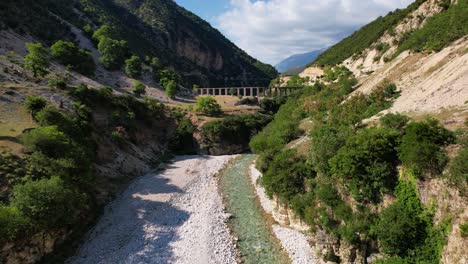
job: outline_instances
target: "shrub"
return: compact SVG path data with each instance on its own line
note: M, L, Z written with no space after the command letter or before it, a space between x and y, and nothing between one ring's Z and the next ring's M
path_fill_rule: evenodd
M377 230L379 241L381 242L383 251L388 254L397 255L406 255L410 249L414 249L417 243L421 241L421 229L424 228L418 216L416 216L403 205L399 203L397 203L387 208L382 214Z
M47 103L46 99L40 96L27 96L25 101L25 105L28 110L34 115L42 109L47 105Z
M37 181L28 182L22 185L18 185L14 187L14 193L11 205L17 208L22 216L29 218L36 227L47 229L54 229L63 227L78 221L78 211L82 208L83 196L73 191L58 177L53 177L50 179L45 179Z
M463 223L465 224L460 224L460 233L462 238L467 238L468 236L468 223Z
M48 50L43 47L41 43L26 43L26 47L28 51L28 55L25 58L25 68L31 70L35 77L39 76L43 76L47 73L46 69L49 65L49 59L48 61L49 54Z
M274 194L278 196L284 203L288 203L297 195L305 193L304 184L305 180L312 177L314 175L307 165L305 159L297 155L296 150L290 149L279 153L275 156L268 169L261 178L261 182L270 197Z
M414 183L407 181L401 181L396 190L397 201L383 211L376 229L377 236L382 245L383 252L393 255L405 256L423 242L426 235L427 224L422 217L422 208L420 204L416 188Z
M462 193L466 194L468 190L468 147L463 147L455 158L451 161L450 165L449 174L449 180L456 186L460 189Z
M210 97L202 97L197 100L197 102L195 106L195 111L196 111L201 114L212 116L216 115L221 113L221 107L214 98Z
M288 97L276 97L276 98L269 99L271 98L264 98L264 99L260 101L260 107L263 113L272 115L276 113L277 113L281 106L282 105L286 102L287 98Z
M125 71L127 75L133 78L137 78L137 77L141 76L142 67L141 66L141 61L140 57L134 55L130 58L126 60L125 61Z
M194 145L193 133L195 132L196 128L192 123L190 119L184 116L178 120L178 124L177 128L170 141L170 147L173 151L180 152L189 151L187 152L193 151Z
M448 160L446 155L440 148L453 141L453 136L451 132L440 126L437 120L433 119L429 119L422 122L412 122L407 125L405 134L402 139L402 144L398 147L399 157L405 167L412 169L417 177L421 177L428 173L436 174L441 173Z
M204 138L212 142L222 142L234 144L246 144L250 138L267 124L271 120L269 117L258 114L247 114L243 115L226 117L226 118L222 120L218 120L206 123L202 129L202 134Z
M176 93L177 95L178 88L176 82L172 80L171 80L166 83L165 84L165 91L167 96L171 99L175 99Z
M0 204L0 243L2 243L10 240L14 240L19 234L19 233L23 231L28 227L28 223L27 219L22 216L17 208L12 206L5 206Z
M255 106L259 104L258 100L256 99L258 98L245 98L241 100L235 105L244 105Z
M396 113L397 114L390 113L380 118L380 121L382 125L388 128L398 129L396 130L402 131L403 129L409 121L408 117L404 115Z
M67 84L65 79L58 76L53 76L48 82L48 86L52 88L57 88L63 90L67 88Z
M118 127L116 130L111 133L111 139L115 142L119 144L123 144L126 140L126 134L123 133L126 133L124 128L122 127Z
M92 35L93 39L99 42L102 38L113 38L115 34L115 31L111 26L107 25L103 25L97 29Z
M35 117L38 123L42 126L57 126L58 130L62 131L68 135L77 137L79 135L80 129L73 120L63 113L54 107L47 107L36 113Z
M106 37L101 37L99 41L98 48L99 53L100 52L101 56L99 59L105 68L112 70L116 70L120 68L124 61L127 56L128 52L127 42L123 40L117 40Z
M136 96L140 96L146 93L146 89L145 85L141 82L137 80L135 80L134 83L134 88L133 92Z
M158 71L161 67L161 65L160 61L157 57L153 57L152 59L151 57L150 65L153 71L154 72Z
M63 132L59 131L57 126L47 126L34 129L23 135L22 140L25 147L26 151L31 152L39 151L45 154L50 157L55 158L60 158L66 156L67 152L70 148L70 140Z
M318 198L326 204L332 207L337 207L341 200L337 190L330 184L322 184L321 186L320 184L316 190L317 198Z
M336 156L329 161L331 166L331 173L337 177L345 179L346 185L357 200L374 201L378 201L381 194L392 190L396 179L396 175L395 166L398 160L395 149L399 135L397 131L389 129L379 128L371 128L359 131L355 136L351 137L347 140L346 145L339 150Z
M71 66L72 69L80 73L90 76L94 74L95 70L95 64L93 59L90 53L86 51L79 48L75 43L61 40L59 40L51 46L52 56L56 59L62 64L66 66Z

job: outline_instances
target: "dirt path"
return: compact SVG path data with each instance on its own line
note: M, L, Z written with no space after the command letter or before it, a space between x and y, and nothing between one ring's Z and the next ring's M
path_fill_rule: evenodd
M216 180L214 176L225 164L235 156L211 157L207 156L184 156L176 159L164 172L145 175L130 185L124 193L107 207L104 214L76 256L70 259L68 263L189 263L194 264L201 263L236 263L236 250L227 226L221 198L217 190Z

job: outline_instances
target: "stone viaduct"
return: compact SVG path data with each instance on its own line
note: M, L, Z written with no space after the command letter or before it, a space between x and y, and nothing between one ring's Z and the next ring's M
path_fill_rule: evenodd
M290 95L293 91L304 88L302 87L224 87L220 88L196 88L198 95L203 96L229 96L258 97L273 97L286 96Z

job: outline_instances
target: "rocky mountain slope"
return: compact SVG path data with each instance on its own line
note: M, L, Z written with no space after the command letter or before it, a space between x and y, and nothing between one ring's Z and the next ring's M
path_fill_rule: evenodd
M266 85L276 73L273 67L262 63L246 54L205 21L179 6L173 1L158 0L132 1L125 1L75 0L66 2L54 0L49 0L39 3L30 0L14 1L7 0L0 3L0 28L5 29L9 28L21 34L26 34L50 44L60 39L75 40L76 36L68 24L72 24L77 28L82 29L87 25L96 28L105 24L113 27L118 38L126 40L131 51L143 58L147 56L157 56L164 66L175 69L182 76L186 85L197 84L205 86L212 85Z
M462 245L467 243L468 213L467 209L468 171L467 155L468 81L468 19L468 0L450 1L427 0L415 2L405 9L395 11L367 25L323 53L300 74L289 79L296 82L301 79L310 85L285 103L271 124L251 141L250 147L259 155L256 166L264 175L259 179L267 193L275 202L273 216L282 225L302 230L310 230L309 239L312 248L326 263L466 263L468 259Z

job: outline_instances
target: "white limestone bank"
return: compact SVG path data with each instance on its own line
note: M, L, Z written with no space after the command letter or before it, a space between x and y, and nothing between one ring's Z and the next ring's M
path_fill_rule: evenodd
M168 165L165 171L158 173L150 173L138 179L132 184L113 202L106 207L104 214L96 226L89 234L86 241L75 256L67 262L76 264L87 263L180 263L184 264L227 263L236 263L237 253L234 242L227 225L222 200L217 189L217 182L215 175L232 159L237 156L186 156L176 158L175 162Z
M323 262L317 257L308 241L308 237L299 230L305 231L308 228L298 220L294 221L289 220L288 212L280 213L274 201L270 200L266 194L265 189L257 183L259 178L263 175L255 168L255 164L251 164L249 171L249 175L252 183L255 187L257 195L263 208L267 213L271 214L276 221L281 222L287 217L288 226L281 225L277 224L273 225L273 231L275 235L280 241L283 247L288 254L293 264L316 264ZM288 227L292 226L296 228Z

